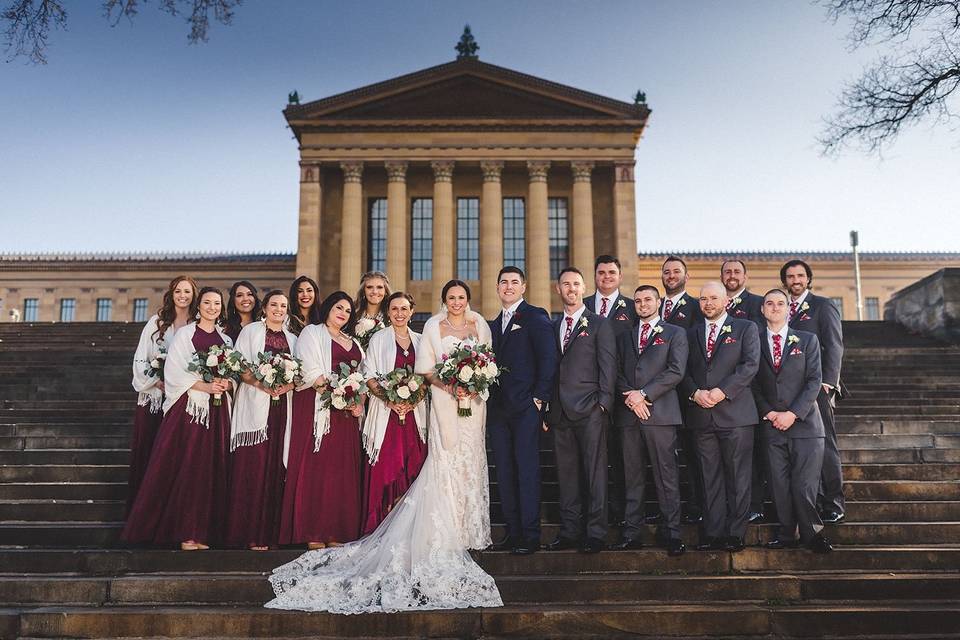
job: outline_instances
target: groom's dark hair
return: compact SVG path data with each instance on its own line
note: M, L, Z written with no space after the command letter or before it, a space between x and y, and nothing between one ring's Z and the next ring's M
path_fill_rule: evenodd
M513 273L519 275L521 282L525 283L525 275L522 269L518 267L510 265L512 266L505 266L500 270L498 274L497 280L498 284L504 274L509 273Z

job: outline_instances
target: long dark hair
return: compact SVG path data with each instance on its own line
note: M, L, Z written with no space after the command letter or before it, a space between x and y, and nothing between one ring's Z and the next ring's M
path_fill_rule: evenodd
M170 281L168 288L163 297L161 306L157 313L158 315L157 330L152 334L151 338L155 340L163 338L167 329L172 326L176 318L176 308L173 299L173 293L179 283L186 281L191 285L193 296L189 309L190 318L192 319L195 312L193 310L194 304L199 300L199 286L195 279L190 276L184 275L180 275Z
M340 330L349 335L353 335L357 317L357 310L351 297L345 291L335 291L325 298L322 303L319 310L319 323L325 324L328 317L334 306L341 300L345 300L350 304L351 310L350 316L347 322Z
M223 291L218 288L209 286L206 286L201 288L191 306L190 311L191 318L195 323L199 320L198 316L199 312L200 302L203 296L208 293L215 293L219 295L221 302L221 309L220 316L215 320L215 324L222 326L226 318L224 299Z
M291 285L288 297L288 304L290 323L292 327L297 326L295 333L299 334L299 329L309 324L318 324L321 322L319 310L320 304L320 295L319 288L316 282L307 276L303 275L295 279ZM305 317L301 314L298 300L297 291L300 284L305 282L309 284L314 288L314 301Z
M250 290L255 300L251 315L251 321L255 321L259 319L261 315L262 305L257 289L253 284L246 280L242 280L234 283L231 287L228 296L226 311L225 329L228 334L238 333L241 329L241 316L235 305L235 296L238 288L242 286Z

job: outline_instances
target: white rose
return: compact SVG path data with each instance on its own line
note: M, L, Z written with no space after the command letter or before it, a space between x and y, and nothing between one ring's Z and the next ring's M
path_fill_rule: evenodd
M275 373L272 369L264 376L264 380L268 385L272 385L275 379Z
M474 376L474 369L469 365L465 365L458 373L458 377L462 382L467 383L471 381Z
M296 369L297 368L297 364L295 361L291 360L283 360L283 364L285 369L288 371L292 371Z
M155 359L151 360L150 365L151 367L156 369L160 368L160 363L158 359L154 358Z
M402 399L407 400L411 395L411 391L405 386L400 386L396 391L397 395Z
M499 370L495 362L491 362L486 365L486 373L488 377L493 378L497 376L499 372Z
M374 320L369 318L361 318L357 323L356 327L356 331L357 335L366 335L376 324Z
M269 364L265 363L258 366L258 372L263 376L267 375L273 371L273 368Z
M336 409L341 410L346 407L346 403L342 396L334 395L332 399L332 406Z
M218 361L216 354L211 354L207 357L205 365L209 367L213 367L217 365Z
M406 386L408 387L410 391L416 391L419 389L420 385L416 380L410 380L407 384Z

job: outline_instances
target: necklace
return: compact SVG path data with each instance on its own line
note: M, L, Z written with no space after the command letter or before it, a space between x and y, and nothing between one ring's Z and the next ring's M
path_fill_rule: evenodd
M443 320L448 326L455 330L462 330L466 328L468 323L465 317L462 326L456 326L450 321L449 316Z

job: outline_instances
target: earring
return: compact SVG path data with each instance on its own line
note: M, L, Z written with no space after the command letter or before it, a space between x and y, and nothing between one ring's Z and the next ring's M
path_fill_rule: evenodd
M199 310L195 315L195 319L199 320L201 317Z

